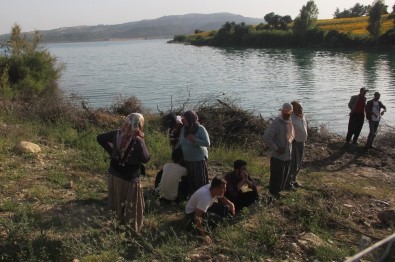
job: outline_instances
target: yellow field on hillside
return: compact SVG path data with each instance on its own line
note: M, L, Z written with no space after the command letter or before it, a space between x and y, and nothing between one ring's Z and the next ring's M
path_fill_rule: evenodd
M365 35L369 34L366 28L368 25L368 21L369 17L365 16L364 17L348 18L331 19L317 20L317 26L322 29L327 30L334 30L345 33L351 32L352 34L359 35ZM393 27L393 19L387 19L388 15L384 15L383 18L383 22L381 32L384 33Z

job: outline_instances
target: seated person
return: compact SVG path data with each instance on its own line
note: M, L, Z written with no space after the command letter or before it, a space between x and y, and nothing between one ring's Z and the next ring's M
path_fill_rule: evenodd
M222 217L226 217L230 214L235 214L235 208L234 204L225 197L223 195L226 189L226 180L221 177L217 176L213 178L210 184L205 185L200 188L192 194L185 207L185 212L187 215L192 217L199 234L203 237L206 244L211 244L212 240L204 228L203 223L204 216L206 215L206 212L214 213ZM215 201L218 199L219 203Z
M182 150L179 148L172 151L172 162L166 163L163 168L158 174L156 181L156 185L155 192L160 195L160 200L169 201L173 201L177 202L181 200L185 199L188 191L188 184L186 180L187 173L187 169L181 165L183 161L183 155ZM161 177L159 176L162 172Z
M247 171L247 165L246 161L242 160L236 160L234 163L234 170L226 175L225 180L227 181L227 185L226 192L223 194L232 202L233 202L236 208L236 211L239 211L245 207L247 207L251 204L258 200L258 196L259 197L256 185L252 180ZM243 185L248 187L252 190L246 191L242 190Z

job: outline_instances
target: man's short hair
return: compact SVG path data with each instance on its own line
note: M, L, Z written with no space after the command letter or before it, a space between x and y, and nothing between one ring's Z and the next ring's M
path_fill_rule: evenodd
M221 186L222 184L226 184L227 182L222 176L218 175L216 176L212 179L210 189L216 188Z
M234 161L233 167L235 168L233 169L238 169L242 167L247 165L247 162L243 160L239 159L239 160Z

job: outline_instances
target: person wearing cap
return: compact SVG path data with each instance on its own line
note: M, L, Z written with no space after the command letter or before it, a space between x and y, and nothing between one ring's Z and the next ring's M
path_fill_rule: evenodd
M349 109L351 110L349 119L347 135L346 136L346 143L350 143L352 136L353 138L353 144L356 145L356 144L364 123L365 113L366 98L365 96L367 91L363 86L360 90L360 91L359 95L356 95L352 96L348 104Z
M294 128L295 134L295 138L292 143L292 149L290 169L290 173L287 180L286 189L292 189L300 187L300 183L295 179L301 167L304 155L305 143L307 139L308 134L307 127L307 123L303 109L302 105L298 101L294 101L290 103L293 107L293 113L291 114L291 118L292 124Z
M288 103L284 103L279 116L275 118L264 134L263 137L264 142L268 145L271 151L270 166L270 170L269 191L274 197L279 198L280 196L280 191L284 189L289 171L291 159L292 143L295 137L294 130L290 117L293 111L293 106Z
M366 117L369 122L369 133L365 147L367 149L372 149L373 147L373 143L375 136L376 138L377 131L381 117L386 111L386 108L384 104L383 105L381 101L379 101L380 97L380 93L375 91L373 99L368 101L365 108L366 113ZM383 111L380 110L383 109Z

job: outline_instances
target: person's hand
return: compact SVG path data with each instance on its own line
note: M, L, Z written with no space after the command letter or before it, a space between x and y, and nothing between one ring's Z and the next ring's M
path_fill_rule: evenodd
M242 180L245 181L248 179L248 174L245 170L241 170L240 175Z
M382 110L381 115L384 115L385 111L383 111Z
M233 215L234 215L236 210L235 211L235 207L233 203L232 202L230 206L229 204L229 212Z
M202 236L204 244L209 245L213 243L213 241L210 236L206 235L204 236Z
M285 150L284 148L278 148L276 151L278 155L280 155L284 154Z
M188 140L194 143L195 141L195 136L191 134L190 134L186 137L187 139Z

